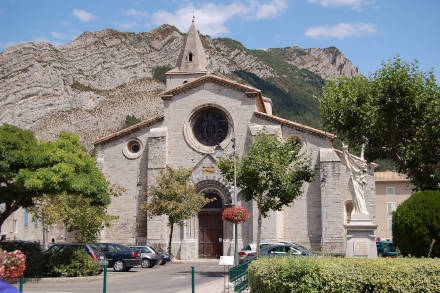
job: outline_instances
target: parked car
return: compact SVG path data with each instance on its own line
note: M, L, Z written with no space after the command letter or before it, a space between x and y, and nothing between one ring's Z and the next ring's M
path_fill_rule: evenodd
M128 246L131 251L139 251L141 254L141 260L142 258L141 267L144 268L151 268L155 266L159 262L161 258L159 254L152 248L148 246Z
M400 254L399 253L396 249L392 241L377 241L376 243L378 256L387 257L398 257L396 256Z
M104 253L108 260L109 266L113 267L114 271L118 272L125 271L129 271L132 267L136 266L141 265L141 252L132 251L126 246L118 244L112 243L96 243L101 249Z
M256 256L256 243L251 243L243 248L238 254L239 263L241 263L251 258ZM260 245L260 251L265 247L275 244L279 244L281 242L261 242Z
M66 249L66 248L71 247L82 249L86 251L91 257L97 261L103 269L104 265L108 265L108 261L103 251L95 244L72 243L68 244L55 244L45 251L45 253L60 252L61 252Z
M169 254L167 253L161 252L159 253L161 258L159 262L160 265L165 265L166 263L171 261L171 258Z
M286 256L300 257L303 256L314 256L314 254L313 254L303 247L296 246L290 243L283 243L281 244L277 244L264 247L260 252L260 256L265 257Z

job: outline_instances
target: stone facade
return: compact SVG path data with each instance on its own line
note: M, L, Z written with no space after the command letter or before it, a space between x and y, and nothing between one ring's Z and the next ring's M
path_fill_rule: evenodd
M349 220L351 211L347 209L352 198L352 191L349 187L350 175L342 158L343 154L333 148L334 135L271 115L271 100L263 97L260 90L203 72L198 65L193 73L179 70L179 65L167 73L167 90L159 95L163 100L164 114L108 136L94 143L98 153L98 165L111 183L123 185L128 191L119 198L114 199L109 209L110 213L119 215L119 219L101 233L101 240L130 244L149 244L165 249L169 232L166 217L146 217L139 207L147 198L146 190L155 183L156 177L165 166L193 168L193 183L199 192L218 195L222 202L222 209L234 203L233 185L223 178L217 167L213 144L202 143L197 136L195 124L204 113L212 111L223 117L221 121L227 121L227 132L219 143L227 153L232 153L232 139L235 138L237 154L242 155L251 143L258 130L264 129L269 133L285 138L293 136L300 138L303 143L303 151L310 156L312 166L318 170L314 182L303 185L303 195L291 205L278 212L274 212L263 220L262 239L292 241L318 251L345 252L346 234L344 226ZM204 251L210 241L216 241L222 247L210 256L233 255L234 234L231 223L223 223L223 228L217 231L216 237L204 239L203 228L207 224L202 216L205 212L211 215L213 211L203 210L200 215L174 228L172 247L173 254L182 259L190 259L207 256ZM237 204L246 207L251 215L250 221L239 226L237 238L240 247L256 240L257 228L257 210L255 202L243 202L238 191ZM375 193L373 165L369 165L365 196L371 220L375 222ZM198 34L188 34L185 44L191 48L199 46L193 38L198 38ZM183 52L192 52L187 48L182 48ZM184 56L180 60L191 60Z
M409 179L405 175L390 171L383 172L375 172L376 208L377 206L377 236L382 240L392 240L392 212L396 210L398 206L412 195L415 187L411 184Z

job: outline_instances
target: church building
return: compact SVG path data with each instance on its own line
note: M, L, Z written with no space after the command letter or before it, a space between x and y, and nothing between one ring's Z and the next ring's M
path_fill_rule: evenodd
M298 137L303 142L303 150L311 159L312 166L318 170L313 182L304 184L301 196L290 206L263 219L262 239L268 241L289 241L303 245L314 251L333 252L346 252L346 225L349 221L353 206L353 187L343 152L332 148L336 135L272 115L272 103L259 89L211 74L207 69L209 60L205 54L198 32L193 21L187 34L176 67L167 73L166 90L158 95L163 101L163 114L149 119L95 141L98 166L111 184L119 184L127 189L122 196L113 199L107 212L120 217L102 231L100 241L142 245L147 244L165 249L168 242L169 229L166 217L147 217L140 208L147 198L147 189L155 183L155 179L166 166L192 168L192 181L197 191L217 200L202 208L199 215L175 226L172 241L172 252L179 259L211 258L234 253L234 240L233 225L222 221L221 214L224 209L235 204L247 208L251 216L248 222L238 225L237 239L239 248L256 241L257 231L257 210L255 202L243 202L238 189L236 200L234 196L233 184L225 180L216 165L215 147L220 145L226 153L232 154L234 141L238 155L242 155L249 146L257 132L263 129L270 134L285 138L292 136ZM364 194L366 207L371 221L375 223L375 199L374 166L367 163Z

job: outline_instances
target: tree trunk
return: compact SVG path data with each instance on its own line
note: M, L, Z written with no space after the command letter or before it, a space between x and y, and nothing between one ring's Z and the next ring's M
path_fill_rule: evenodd
M44 213L41 219L42 223L43 239L42 237L43 247L46 251L47 248L46 243L47 243L46 236L46 231L44 217Z
M172 223L170 223L170 231L169 238L168 249L168 253L170 256L171 258L171 249L172 237L174 224Z
M259 205L257 202L258 212L258 218L257 233L257 237L256 252L256 256L259 257L260 255L260 249L261 235L262 217ZM259 195L258 198L260 200L262 196L263 195Z
M0 231L1 233L1 228L3 224L10 215L14 212L18 210L20 206L19 204L21 200L21 198L13 202L13 204L9 205L5 205L5 210L1 213L0 214Z

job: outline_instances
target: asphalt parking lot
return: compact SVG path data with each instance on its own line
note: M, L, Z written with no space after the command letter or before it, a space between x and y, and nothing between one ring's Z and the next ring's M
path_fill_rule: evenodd
M137 267L133 268L128 272L114 272L112 268L108 270L107 281L107 292L111 293L122 292L138 293L145 292L175 293L181 291L186 291L191 292L191 267L195 266L195 288L206 287L206 284L216 282L221 285L224 276L223 272L224 268L218 265L218 260L202 260L200 261L192 261L168 263L162 266L158 265L153 268L145 268ZM94 277L74 278L58 278L42 279L25 282L23 288L24 293L42 292L46 293L95 292L103 292L103 274Z

